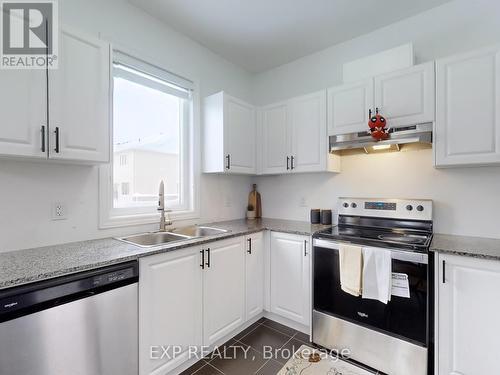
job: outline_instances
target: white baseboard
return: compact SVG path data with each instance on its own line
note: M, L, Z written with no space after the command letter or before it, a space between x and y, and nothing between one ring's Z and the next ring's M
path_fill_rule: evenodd
M268 311L265 311L263 315L264 317L282 324L297 330L308 335L310 335L310 327L305 325L301 324L289 319Z

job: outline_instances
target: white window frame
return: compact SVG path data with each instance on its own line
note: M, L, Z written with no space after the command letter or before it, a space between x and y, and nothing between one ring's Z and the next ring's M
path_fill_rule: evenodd
M114 50L110 65L110 109L113 105L113 84L114 78L113 63L117 62L179 86L189 88L191 97L191 108L186 108L184 114L189 116L189 124L188 129L183 129L181 137L181 152L183 164L182 170L188 175L184 193L189 195L189 208L182 210L177 210L170 213L171 220L189 220L199 218L199 179L200 169L199 154L194 151L199 150L200 124L200 97L197 83L178 76L160 67L161 65L145 61L121 50ZM154 207L147 208L115 209L113 204L113 112L111 109L110 114L110 163L99 167L99 225L101 229L127 226L151 224L159 221L160 215ZM186 176L182 176L183 181Z

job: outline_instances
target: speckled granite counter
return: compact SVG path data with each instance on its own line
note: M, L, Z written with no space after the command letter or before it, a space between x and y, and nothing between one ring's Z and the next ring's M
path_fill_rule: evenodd
M430 249L432 251L466 256L489 259L500 260L500 239L462 236L439 234L434 234Z
M291 233L303 235L310 235L329 226L313 225L306 222L274 219L260 219L258 220L237 220L204 224L213 227L229 230L231 232L204 238L199 238L147 248L143 248L122 242L111 238L77 242L45 247L0 253L0 289L37 281L95 268L132 260L145 256L166 252L214 241L267 230Z

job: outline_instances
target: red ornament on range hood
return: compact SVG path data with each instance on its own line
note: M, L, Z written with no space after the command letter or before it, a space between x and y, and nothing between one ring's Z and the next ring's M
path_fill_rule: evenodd
M389 136L388 132L390 130L386 128L387 124L386 120L383 116L379 114L379 108L376 108L375 115L372 115L372 109L369 110L369 120L368 124L372 138L377 141L386 140Z

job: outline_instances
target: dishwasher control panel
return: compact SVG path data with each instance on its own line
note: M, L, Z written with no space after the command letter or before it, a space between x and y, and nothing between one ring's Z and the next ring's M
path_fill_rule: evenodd
M92 279L92 283L94 287L98 287L128 279L134 276L134 269L132 268L125 269L97 276Z

